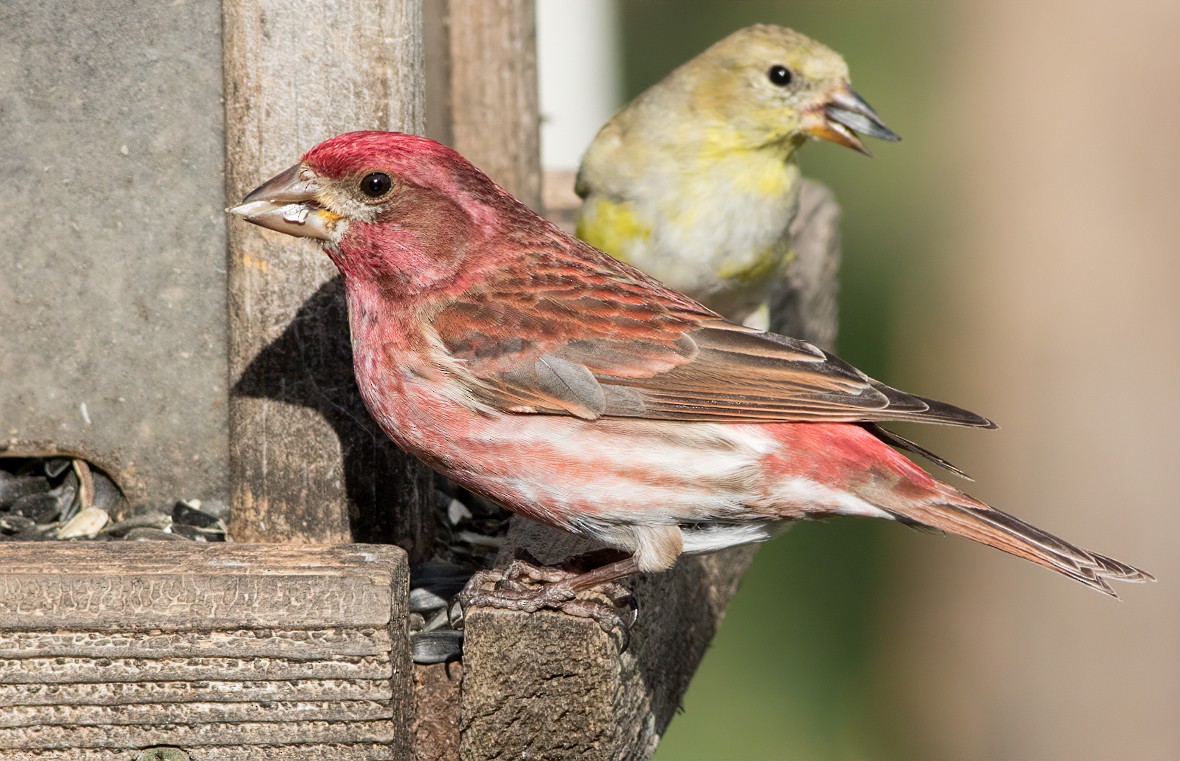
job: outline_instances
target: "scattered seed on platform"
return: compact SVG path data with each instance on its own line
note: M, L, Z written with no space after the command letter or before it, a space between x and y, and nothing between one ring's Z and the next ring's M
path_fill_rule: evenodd
M93 538L106 526L110 519L106 511L94 506L89 506L84 508L69 521L62 525L57 532L57 539Z
M60 513L61 507L58 496L50 492L27 495L16 500L11 506L11 513L29 518L39 524L49 523L55 520Z
M460 658L462 653L463 633L456 631L448 630L418 632L411 635L412 661L418 664L430 664L443 663Z

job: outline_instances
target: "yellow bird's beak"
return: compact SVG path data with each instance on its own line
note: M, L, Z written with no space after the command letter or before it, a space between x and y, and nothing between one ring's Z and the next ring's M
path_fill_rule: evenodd
M812 136L846 146L866 155L873 155L860 139L862 135L893 142L900 141L900 137L888 128L869 104L845 83L826 100L809 111L804 123L804 131Z

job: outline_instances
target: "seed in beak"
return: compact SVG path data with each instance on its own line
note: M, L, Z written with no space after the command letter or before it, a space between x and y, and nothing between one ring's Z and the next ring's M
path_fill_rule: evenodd
M310 211L309 207L303 204L290 204L283 208L282 217L284 220L293 224L304 224Z

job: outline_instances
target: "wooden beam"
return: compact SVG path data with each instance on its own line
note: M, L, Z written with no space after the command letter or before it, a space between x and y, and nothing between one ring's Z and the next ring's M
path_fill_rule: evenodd
M641 608L626 652L593 621L549 612L530 614L475 608L466 616L460 757L464 759L514 758L649 759L676 710L742 576L754 556L754 547L741 547L712 555L684 558L669 572L636 578L629 584ZM807 182L794 232L796 256L784 287L789 290L782 303L793 305L784 331L791 335L827 343L834 338L839 211L829 191L820 184ZM498 562L502 565L523 549L544 563L556 563L596 547L573 536L515 518Z
M9 543L0 549L0 758L62 758L81 761L132 757L135 748L175 745L194 759L401 759L408 754L411 688L406 602L408 569L405 553L396 547L356 545L346 547L120 542L67 544Z
M233 506L231 534L243 541L302 542L392 541L406 547L415 561L430 556L432 479L425 467L400 453L368 416L354 384L341 280L316 245L236 221L229 222L229 361L233 391L230 401L230 469ZM334 134L357 129L394 129L420 133L423 122L422 0L344 1L326 4L307 0L224 0L224 86L226 106L226 188L228 203L235 203L256 184L293 164L304 151Z
M838 327L838 300L841 245L839 224L840 209L831 191L819 183L805 179L800 198L800 206L792 226L795 257L787 268L785 284L775 293L772 303L770 329L776 332L807 340L827 350L834 350Z
M504 188L531 207L539 211L541 198L535 4L532 0L442 0L431 5L440 31L427 31L427 37L447 46L444 52L430 52L430 135L452 146Z

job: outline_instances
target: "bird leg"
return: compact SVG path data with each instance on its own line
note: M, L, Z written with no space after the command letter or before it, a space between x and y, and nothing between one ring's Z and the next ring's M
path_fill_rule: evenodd
M503 571L478 571L457 598L464 610L474 606L482 606L526 612L548 609L557 610L576 616L595 619L605 631L621 630L624 634L634 620L637 608L629 592L617 581L639 572L638 562L633 555L580 572L560 568L540 566L524 559L516 559ZM621 607L631 611L631 621L627 623L618 611Z

